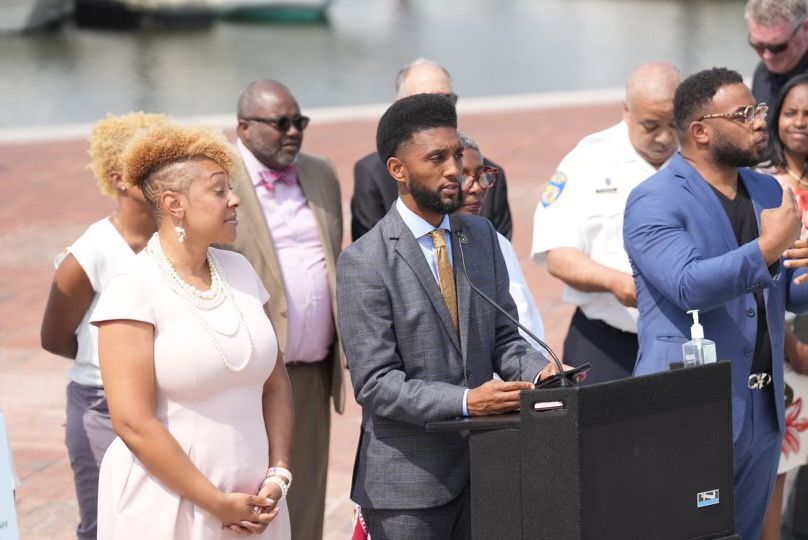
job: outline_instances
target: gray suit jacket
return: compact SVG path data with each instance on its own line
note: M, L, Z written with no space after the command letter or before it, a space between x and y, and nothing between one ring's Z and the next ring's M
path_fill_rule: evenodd
M236 241L229 247L243 254L252 264L270 295L268 314L276 331L281 351L286 352L288 321L288 303L283 276L275 250L274 243L252 183L245 173L245 179L236 184L235 190L241 201L238 211L239 227ZM298 175L300 184L318 226L327 264L332 301L332 312L336 313L336 288L335 284L336 264L341 248L342 236L342 212L339 182L330 164L325 159L300 153L298 160ZM331 393L336 411L342 413L344 409L345 393L343 382L344 365L338 335L332 348L331 360L332 364Z
M491 379L495 370L508 380L531 379L547 362L523 340L512 323L471 290L462 273L457 231L462 231L468 241L463 246L470 279L516 317L516 309L509 293L509 279L494 227L484 218L456 215L451 217L453 254L459 313L459 335L455 330L438 285L415 238L394 208L371 230L340 254L337 271L338 324L357 400L363 410L362 430L354 470L352 499L363 507L379 509L408 509L437 507L452 500L469 484L468 439L461 433L426 433L426 422L462 416L463 389L476 387Z

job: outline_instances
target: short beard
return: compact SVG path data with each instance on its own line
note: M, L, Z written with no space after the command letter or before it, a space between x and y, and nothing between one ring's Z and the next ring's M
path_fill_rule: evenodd
M299 152L290 157L290 156L279 152L275 154L275 161L283 167L287 167L297 163L299 156Z
M760 163L762 156L753 150L744 150L731 144L722 135L716 139L712 149L712 158L718 164L735 167L752 167Z
M463 204L463 192L459 185L457 195L448 202L443 202L440 197L437 191L431 191L426 188L412 182L408 187L411 195L415 201L419 206L439 214L451 214L458 210Z

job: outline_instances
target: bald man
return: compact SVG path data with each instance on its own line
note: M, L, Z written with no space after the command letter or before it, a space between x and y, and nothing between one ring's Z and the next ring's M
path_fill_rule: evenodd
M386 166L375 151L356 162L354 169L354 191L351 201L352 220L351 225L352 240L356 240L372 228L389 210L398 197L397 183L389 174ZM459 97L453 92L451 76L445 68L434 62L420 57L401 69L396 78L396 99L422 93L431 93L444 95L456 103ZM507 188L505 174L502 167L485 158L485 165L498 169L497 178L482 208L480 215L489 219L493 224L499 233L510 239L512 235L512 220L507 195Z
M288 502L293 539L298 540L318 540L322 539L330 428L330 400L339 414L344 407L343 366L335 323L336 263L341 248L342 220L340 187L335 172L326 160L300 152L309 118L302 115L298 103L288 88L277 81L259 79L246 87L238 101L237 145L250 179L236 183L235 189L240 198L238 235L233 247L246 256L255 268L270 296L266 308L275 330L293 390L295 426L290 467L294 476L294 485L289 489Z
M623 247L623 215L628 195L635 186L665 166L678 147L673 111L673 96L680 79L678 70L670 64L655 63L641 65L632 72L626 87L622 121L613 127L586 137L563 159L545 189L535 211L532 248L532 256L535 261L546 264L548 271L565 283L564 301L577 305L564 346L564 362L573 365L586 362L592 363L587 385L631 376L638 351L636 293L629 260Z

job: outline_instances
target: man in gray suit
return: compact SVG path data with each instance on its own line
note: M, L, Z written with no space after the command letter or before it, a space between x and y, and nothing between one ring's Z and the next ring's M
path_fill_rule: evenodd
M542 355L527 345L511 322L472 291L462 271L462 257L471 281L516 317L516 309L510 296L508 275L493 225L482 217L451 214L461 205L462 146L457 134L455 106L445 96L423 93L396 101L383 115L377 128L377 149L398 184L399 197L385 218L341 254L337 269L338 326L358 403L363 407L362 429L354 470L351 499L360 505L372 539L461 539L470 537L469 455L467 437L460 433L426 433L425 424L436 420L501 413L518 408L520 391L532 389L531 381L541 370L544 377L554 372ZM510 382L492 380L494 371Z

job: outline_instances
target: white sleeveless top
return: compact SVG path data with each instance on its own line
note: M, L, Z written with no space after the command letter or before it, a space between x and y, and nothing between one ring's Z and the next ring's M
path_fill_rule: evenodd
M68 379L79 384L90 386L103 386L99 366L97 341L98 328L88 323L98 301L99 295L111 278L123 272L131 266L135 254L123 237L107 217L90 226L65 252L62 256L57 257L56 266L60 265L67 253L72 254L86 274L95 292L94 298L76 330L78 349L74 363L67 373Z

